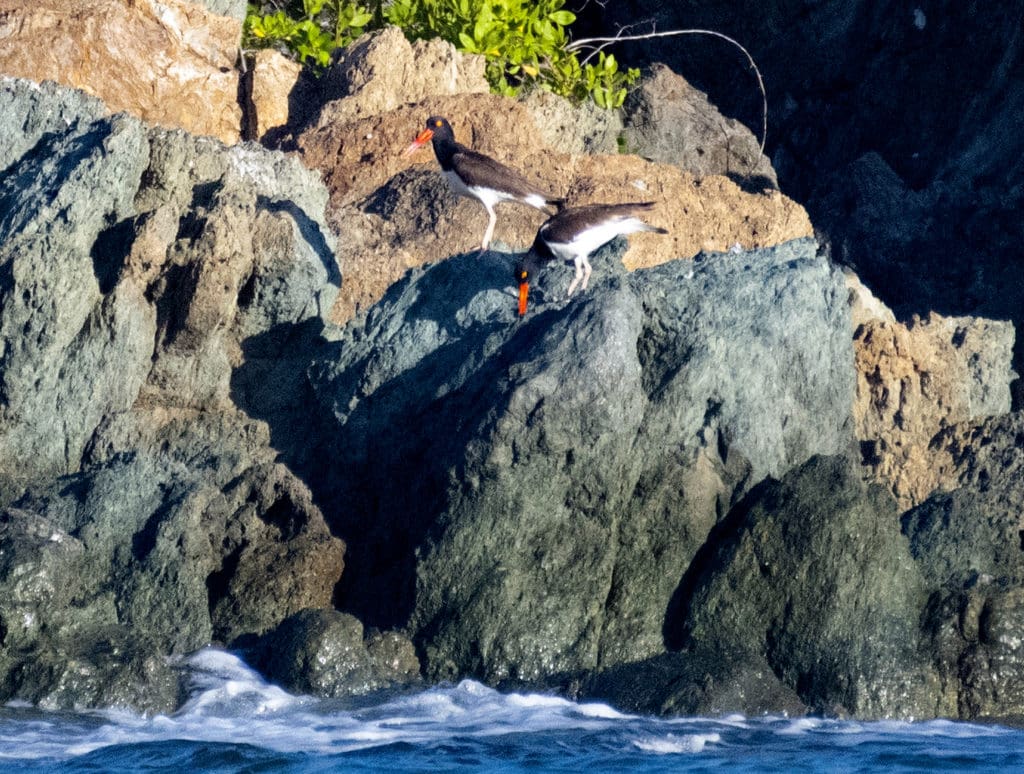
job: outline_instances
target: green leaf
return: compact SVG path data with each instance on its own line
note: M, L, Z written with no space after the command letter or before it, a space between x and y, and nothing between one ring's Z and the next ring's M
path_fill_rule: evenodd
M562 10L549 14L548 16L553 22L563 27L571 25L576 19L575 15L569 11Z

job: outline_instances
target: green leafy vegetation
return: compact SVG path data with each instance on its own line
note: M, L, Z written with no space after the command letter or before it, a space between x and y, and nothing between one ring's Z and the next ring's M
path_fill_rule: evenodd
M296 0L287 4L267 3L263 6L249 5L243 33L243 47L258 48L272 47L292 56L300 62L321 70L329 64L332 50L353 42L375 18L364 6L344 0Z
M364 31L392 23L402 29L409 40L439 37L450 42L460 51L485 56L487 79L495 92L511 96L526 88L541 88L578 101L591 97L602 108L616 108L623 103L628 86L640 76L637 69L620 70L616 58L599 51L596 62L581 61L570 46L566 28L575 21L575 14L564 8L565 0L392 0L388 3L377 0L373 10L346 0L293 0L285 5L273 2L249 6L244 41L246 47L275 47L320 70L328 65L333 49L347 44Z

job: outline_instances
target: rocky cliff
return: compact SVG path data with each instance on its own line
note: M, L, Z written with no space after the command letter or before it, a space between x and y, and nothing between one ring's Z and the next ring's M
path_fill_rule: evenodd
M1016 717L1024 714L1021 615L1022 416L1013 410L1014 321L969 316L982 308L886 306L893 289L832 260L906 225L900 197L842 233L786 195L793 168L778 145L774 169L751 134L668 67L653 66L621 115L574 107L544 94L513 101L484 93L481 62L438 42L410 44L393 28L358 40L319 83L297 82L280 125L260 133L273 150L195 125L101 91L95 73L73 70L99 98L49 82L0 77L0 695L52 707L125 706L166 712L180 701L178 657L210 642L243 650L254 665L289 689L334 697L461 677L597 697L646 713L810 711L871 717ZM596 253L590 289L566 301L567 268L555 265L540 275L529 315L517 318L510 270L544 216L510 204L500 210L494 250L476 258L483 208L450 195L427 152L420 161L400 156L428 113L447 114L460 137L576 203L654 198L654 220L671 233L616 240ZM154 24L188 42L219 24L237 24L238 4L161 5ZM865 186L890 185L890 176L867 155L858 162ZM842 192L823 175L811 206ZM147 14L149 4L117 4L116 14ZM92 13L103 4L85 0L60 13ZM13 28L22 10L3 9L0 20Z

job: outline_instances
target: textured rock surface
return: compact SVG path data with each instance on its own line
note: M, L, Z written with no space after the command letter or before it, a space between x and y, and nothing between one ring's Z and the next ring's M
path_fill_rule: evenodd
M239 141L242 115L238 103L238 77L235 66L241 32L240 19L210 13L200 5L182 0L139 0L129 3L119 0L43 0L29 4L14 0L0 0L0 73L38 81L51 80L84 90L101 98L112 112L124 110L153 123L186 129L197 134L214 136L228 143ZM238 12L238 2L220 2L216 10Z
M935 464L933 442L939 431L952 424L1008 413L1011 405L1010 384L1017 376L1010 367L1015 333L1012 323L974 318L946 318L933 313L924 319L914 318L905 326L895 321L869 320L857 327L854 337L858 383L855 403L856 433L861 442L863 461L878 479L889 483L904 508L918 504L941 484Z
M354 696L418 683L420 665L411 641L394 632L372 632L364 637L364 627L354 616L330 610L308 609L286 619L260 642L255 653L255 661L268 677L292 691L330 697Z
M747 127L735 120L725 118L709 103L705 94L692 86L683 78L664 65L656 63L640 82L639 87L630 93L623 108L626 118L621 140L626 150L654 161L675 164L698 178L721 173L742 182L748 187L779 186L768 158L761 152L759 141Z
M657 200L656 224L671 230L666 238L639 235L631 240L625 263L632 269L708 251L769 246L813 233L803 208L778 192L750 194L722 175L736 171L733 156L711 153L696 169L708 178L700 180L686 170L693 156L682 159L683 167L651 163L637 156L619 153L620 117L589 105L578 108L549 94L533 94L517 102L486 93L481 62L437 43L411 45L394 29L361 39L331 70L321 98L327 102L307 127L298 118L293 140L281 139L286 148L294 142L306 165L321 171L331 194L329 222L352 239L343 242L339 255L347 279L332 318L340 324L371 305L409 268L477 249L488 219L479 203L456 197L444 181L428 147L411 160L402 154L430 114L449 117L458 140L521 171L532 183L576 203ZM680 133L708 138L710 126L728 126L710 104L690 101L687 109L646 116L643 125L650 136ZM545 215L527 206L502 204L494 238L516 249L528 247ZM733 126L730 131L749 146L752 136Z
M733 37L751 51L768 85L771 128L767 144L783 190L806 205L821 239L903 318L935 311L948 316L972 315L1024 323L1024 286L1019 282L1024 222L1018 215L1024 207L1024 135L1014 129L1024 111L1024 51L1020 36L1024 7L1020 0L987 8L983 14L964 4L906 4L891 0L837 0L768 4L753 0L685 0L670 4L648 0L624 0L613 4L588 6L580 14L604 35L646 19L660 30L703 27ZM762 106L756 82L741 54L720 40L702 35L631 43L629 62L662 61L706 91L723 112L757 126ZM1022 373L1024 341L1015 346L1014 369ZM1017 381L1014 400L1020 405L1022 385Z
M368 624L410 624L432 678L472 674L491 680L542 680L563 672L638 660L662 652L665 611L683 572L715 522L748 487L768 474L780 474L815 453L839 451L848 441L853 384L845 286L806 240L742 255L713 255L695 263L676 262L630 275L619 265L621 243L597 256L591 290L567 304L561 298L569 276L558 266L542 275L533 312L518 326L505 278L512 260L493 252L480 259L462 256L410 274L366 317L349 326L334 352L309 370L320 401L337 419L333 465L347 473L325 499L348 504L337 525L349 545L340 601Z
M300 78L301 66L294 61L271 49L261 49L253 55L250 72L246 74L252 115L247 115L246 139L258 140L267 136L268 132L279 130L287 124L290 118L292 95Z
M165 711L178 701L177 680L164 664L165 655L190 651L212 640L228 643L262 634L299 609L329 606L342 568L343 545L328 529L306 486L276 460L268 427L237 408L248 374L259 372L273 390L262 363L279 364L293 343L277 334L281 326L323 327L322 309L329 308L340 281L323 215L326 193L311 172L278 154L154 128L124 115L101 117L96 102L84 95L7 79L0 100L29 129L24 140L5 143L0 194L0 504L3 514L0 621L5 647L0 655L1 695L33 699L54 706L127 704Z
M676 621L681 644L698 651L702 648L746 650L748 659L792 686L813 711L863 716L926 716L954 714L954 708L936 702L938 678L923 657L917 621L927 598L926 585L900 532L895 502L879 488L866 489L855 466L842 458L815 459L796 472L758 488L720 524L681 584Z
M937 493L902 517L903 531L908 536L912 552L932 590L922 625L930 640L934 662L942 677L945 690L961 716L1019 720L1024 714L1024 619L1022 615L1024 573L1023 524L1020 505L1024 500L1024 416L1019 412L995 419L946 429L936 441L938 466L952 481L953 491Z
M327 120L333 123L347 123L369 116L376 115L434 96L471 93L486 94L490 90L484 75L485 59L481 56L459 54L451 44L438 39L410 43L398 27L388 27L380 31L366 35L339 53L324 80L323 89L324 101L332 106L329 114L321 114L318 124L322 127Z

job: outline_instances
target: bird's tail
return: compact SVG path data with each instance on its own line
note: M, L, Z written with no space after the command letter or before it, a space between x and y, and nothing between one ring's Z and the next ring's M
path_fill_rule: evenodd
M644 202L638 202L628 204L634 211L642 211L646 212L652 210L655 205L655 201L648 201ZM663 234L669 233L667 229L661 227L653 226L644 222L641 231Z

